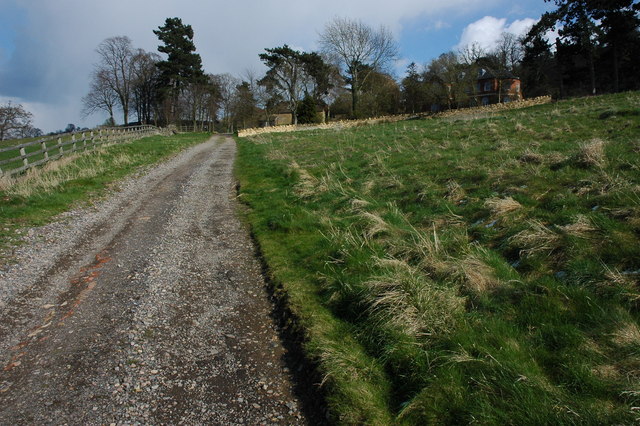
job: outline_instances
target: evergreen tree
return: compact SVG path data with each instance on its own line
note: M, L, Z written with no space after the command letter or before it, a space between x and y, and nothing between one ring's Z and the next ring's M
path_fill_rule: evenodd
M317 106L316 101L313 96L308 93L300 103L298 107L298 123L303 124L317 123L318 121Z
M160 84L163 97L165 101L169 100L170 104L167 112L170 117L165 117L174 122L179 115L177 110L179 94L185 85L201 83L206 80L203 69L200 55L195 52L196 48L193 41L194 33L191 26L183 24L180 18L167 18L164 25L153 31L154 33L164 45L158 46L158 51L168 55L168 59L157 63L160 73Z
M236 86L236 91L233 104L233 113L236 123L236 129L242 129L255 126L255 121L257 117L257 110L255 97L248 82L244 81L242 83Z
M316 52L307 53L294 50L285 44L281 47L265 49L266 53L261 53L259 57L269 69L263 79L258 83L264 86L275 95L280 97L286 101L293 116L293 123L298 124L298 110L300 102L306 94L311 94L318 101L331 88L330 79L330 68Z
M403 100L405 107L405 113L411 113L422 112L426 103L424 85L418 72L416 64L412 62L407 69L407 76L402 81L402 86Z
M640 6L637 0L543 0L555 4L558 9L544 14L539 23L535 25L526 37L525 46L524 74L529 76L539 74L539 61L532 60L534 53L542 47L540 41L550 29L557 28L559 36L555 44L555 50L552 54L558 74L557 87L561 97L568 95L594 94L601 91L614 91L634 89L640 85L636 76L640 70L635 56L640 52L639 18Z

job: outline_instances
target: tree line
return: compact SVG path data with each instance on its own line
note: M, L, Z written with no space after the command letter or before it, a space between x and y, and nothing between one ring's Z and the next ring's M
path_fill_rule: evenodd
M635 0L544 0L555 5L555 10L545 13L526 35L520 38L505 32L493 49L483 49L477 45L468 46L460 51L442 54L421 69L415 64L410 65L401 83L405 112L423 112L438 108L453 108L476 105L478 89L477 77L480 70L488 70L493 76L520 77L525 97L551 95L556 99L640 89L640 63L637 59L640 54L640 21L638 17L640 6ZM550 34L556 33L555 40L550 40Z
M329 113L333 107L336 114L347 116L373 115L398 112L399 87L393 78L382 70L397 56L397 46L390 32L383 27L376 31L360 22L337 18L327 26L321 40L323 52L299 52L286 45L266 49L258 56L268 69L262 76L249 71L239 78L228 74L208 74L203 71L200 55L196 53L191 26L183 23L180 18L169 18L154 32L161 42L158 51L166 55L165 59L157 53L134 48L131 40L125 36L112 37L103 41L96 49L100 59L94 66L89 93L83 98L83 111L86 116L100 111L109 115L104 125L115 125L117 113L121 114L121 123L191 124L196 128L229 131L239 128L273 124L273 114L285 112L291 114L293 124L319 121L318 111ZM382 105L380 100L386 96L389 88L394 90L393 98Z
M267 48L258 56L268 70L260 75L249 70L241 76L205 73L195 46L193 29L178 18L169 18L154 31L160 42L157 52L147 52L134 46L127 36L106 38L96 49L100 60L94 65L89 91L83 99L83 113L87 116L99 111L107 115L106 125L126 124L191 125L196 129L231 132L240 128L272 125L279 114L290 115L292 123L311 123L327 118L356 118L402 113L419 113L477 105L479 90L478 78L483 72L501 78L520 77L525 97L548 95L558 98L640 89L640 21L638 0L543 0L554 5L554 10L544 14L525 36L519 38L506 32L492 48L484 49L477 45L445 53L423 65L411 63L402 79L395 78L389 67L398 56L398 46L391 32L384 27L374 28L358 20L337 17L326 24L318 39L319 52L297 51L286 45ZM7 104L0 107L0 139L39 135L40 131L31 125L32 115L20 105Z

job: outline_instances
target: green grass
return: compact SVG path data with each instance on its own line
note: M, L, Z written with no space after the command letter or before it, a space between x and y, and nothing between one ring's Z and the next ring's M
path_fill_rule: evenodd
M0 141L0 148L8 147L35 141L46 138L49 138L49 136L41 136L39 137L24 138L16 139L7 139Z
M25 175L13 179L0 182L0 246L6 246L9 242L14 241L22 228L41 225L49 222L55 215L72 208L80 203L90 202L105 192L109 185L144 166L158 162L187 147L204 141L211 135L207 133L193 133L170 136L153 136L122 144L107 146L86 154L65 158L52 162L41 168L32 169Z
M433 119L363 127L342 131L312 131L241 138L237 170L241 185L240 197L250 208L248 217L274 280L305 332L307 354L318 362L333 420L345 424L422 424L426 423L539 424L628 424L639 420L640 390L640 93L587 98L494 114L486 119L453 121Z

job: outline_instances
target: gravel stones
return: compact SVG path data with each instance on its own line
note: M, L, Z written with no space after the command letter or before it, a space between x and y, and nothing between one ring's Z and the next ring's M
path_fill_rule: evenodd
M254 257L252 244L235 215L232 170L236 144L229 137L218 137L186 151L145 174L122 183L121 191L89 208L64 214L59 222L29 232L25 238L27 243L16 251L15 263L0 273L0 423L89 423L112 424L156 423L165 424L306 424L284 359L285 351L278 337L259 264Z

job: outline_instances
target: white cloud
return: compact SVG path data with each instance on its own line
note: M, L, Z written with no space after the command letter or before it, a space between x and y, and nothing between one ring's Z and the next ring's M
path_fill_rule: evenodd
M475 44L484 49L489 50L493 49L504 32L509 33L519 36L525 35L529 30L538 20L529 18L525 18L521 20L516 20L507 25L507 18L497 18L490 16L486 16L470 24L464 29L459 42L456 48L460 49Z
M513 34L517 36L522 36L529 32L529 31L538 21L538 19L526 18L521 20L517 20L513 22L506 28L505 32Z

